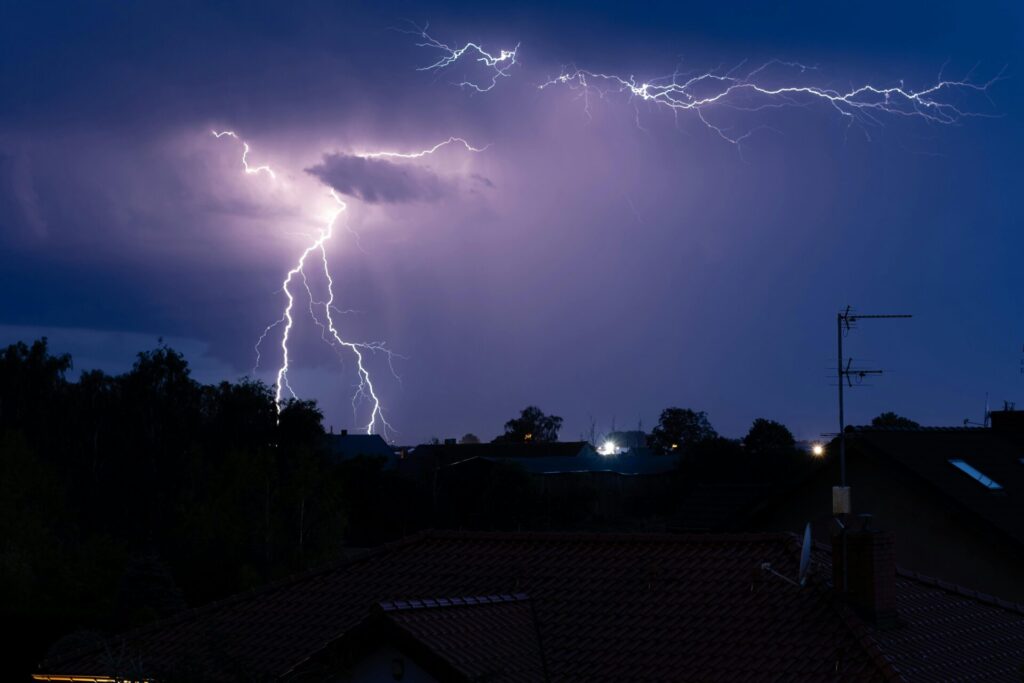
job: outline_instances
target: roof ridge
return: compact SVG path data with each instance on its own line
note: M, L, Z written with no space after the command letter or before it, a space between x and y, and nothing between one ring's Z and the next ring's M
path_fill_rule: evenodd
M511 604L529 601L530 597L526 593L518 592L519 593L453 597L447 598L431 598L385 601L377 603L384 612L402 611L483 605L504 604Z
M739 542L786 542L796 537L791 532L689 532L679 533L661 532L585 531L581 532L569 531L545 531L541 532L521 531L512 532L432 529L420 533L429 538L450 539L514 540L527 540L562 541L573 539L581 541L634 542L732 543Z
M985 604L996 606L1009 611L1024 615L1024 603L1021 603L1005 600L996 596L914 571L897 566L897 576L916 581L926 585L978 601Z
M201 616L254 597L266 594L302 580L348 566L422 540L428 534L422 531L369 549L354 551L353 554L317 567L293 573L248 590L232 594L218 600L185 609L173 615L121 632L102 637L99 643L85 645L72 649L53 658L44 658L41 663L51 667L63 662L101 649L112 641L119 640L123 641L140 636L150 631Z
M862 432L876 431L883 432L907 432L930 431L965 431L992 432L991 427L968 426L926 426L922 425L914 427L892 426L858 425L850 425L845 428L849 431Z

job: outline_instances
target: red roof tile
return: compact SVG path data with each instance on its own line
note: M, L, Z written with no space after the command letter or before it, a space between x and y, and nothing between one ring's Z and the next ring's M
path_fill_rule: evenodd
M357 627L375 605L416 636L467 672L501 641L468 630L468 625L494 618L514 625L522 637L510 651L528 649L525 603L497 603L490 612L438 600L436 596L511 595L526 592L551 680L640 680L682 678L690 680L883 680L896 678L896 668L910 680L929 671L913 659L943 638L964 645L964 670L987 671L983 647L1024 642L1024 614L990 602L953 594L920 579L902 574L898 584L906 626L891 632L872 631L836 601L826 583L831 573L819 570L804 589L787 580L797 574L798 550L796 539L784 534L686 535L473 534L433 532L391 544L363 556L175 617L120 637L104 649L79 652L43 663L45 673L117 674L111 652L126 652L122 660L149 674L201 669L222 680L261 676L281 676ZM1013 650L1008 650L1000 669L1013 665ZM1007 641L995 639L999 627Z
M904 678L915 681L1021 681L1024 676L1024 605L1017 605L914 573L901 571L897 575L897 610L905 626L874 634L878 643Z

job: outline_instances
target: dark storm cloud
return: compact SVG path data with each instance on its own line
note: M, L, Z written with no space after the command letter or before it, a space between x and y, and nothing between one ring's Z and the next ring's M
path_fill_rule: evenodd
M646 427L668 404L707 410L721 433L742 435L754 417L780 419L800 435L816 435L833 423L830 389L818 378L835 342L827 320L844 304L912 311L919 320L969 320L935 342L935 327L922 323L866 330L852 341L854 352L901 371L852 403L852 421L895 409L923 422L959 423L974 397L988 391L1012 399L1024 322L1014 297L1024 286L1019 266L1024 99L1017 80L992 90L1002 119L974 119L959 127L906 127L887 119L867 144L840 116L817 108L713 113L763 127L738 150L682 112L679 117L621 96L583 102L572 89L536 89L567 64L645 78L671 73L680 54L687 70L781 57L822 66L806 79L816 84L929 82L947 58L951 69L1024 63L1022 3L861 2L854 9L808 0L791 3L642 3L586 2L494 4L278 2L274 0L154 0L144 3L0 3L0 63L18 68L0 68L0 291L0 322L23 336L37 329L69 329L67 349L95 358L108 341L87 330L145 332L146 339L113 345L120 357L155 335L207 342L202 353L242 371L251 368L254 337L281 314L281 280L330 201L317 182L389 210L348 212L344 224L365 241L365 252L341 231L328 253L346 304L365 313L344 318L353 338L386 340L405 356L402 386L380 387L404 441L474 431L487 437L529 402L565 416L564 438L575 438L596 420L644 418ZM432 24L438 39L456 45L472 39L492 50L522 42L522 64L488 94L457 88L459 74L416 71L436 58L411 36L386 29L407 17ZM297 327L296 388L321 401L330 421L351 420L349 399L305 318ZM320 154L325 150L424 148L454 134L488 151L472 155L456 147L419 161ZM253 147L251 160L279 170L279 181L241 171L241 143L209 135L222 127L239 131ZM932 368L950 366L950 357L960 361L937 383Z
M442 178L429 169L413 165L338 153L325 154L321 163L306 169L307 172L340 193L373 204L394 204L416 202L432 202L454 193L456 188L453 182Z

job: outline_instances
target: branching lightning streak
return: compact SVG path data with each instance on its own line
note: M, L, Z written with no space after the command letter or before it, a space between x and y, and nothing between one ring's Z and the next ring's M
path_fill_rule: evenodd
M288 378L291 360L289 344L294 323L295 296L291 287L295 278L300 278L308 298L308 310L311 318L321 331L321 338L333 347L351 351L356 360L358 383L352 398L353 414L357 415L360 400L367 400L371 405L369 420L365 428L366 434L380 433L386 438L393 429L385 417L382 403L365 362L365 352L385 354L391 371L396 378L393 361L397 355L382 342L352 342L343 338L336 325L334 313L344 314L352 311L340 309L335 303L334 282L327 258L326 244L333 238L335 225L340 215L347 209L347 205L332 188L330 194L337 206L313 240L300 255L294 266L286 274L281 286L287 301L281 317L266 327L255 344L257 369L261 359L261 345L274 328L284 325L280 345L283 360L276 373L275 401L280 411L286 391L293 398L298 398ZM487 148L477 148L461 137L451 137L427 149L409 153L387 151L358 153L365 158L417 159L432 154L449 144L460 144L469 152L480 152ZM328 294L325 300L317 300L311 288L306 268L308 259L318 251ZM276 176L269 166L252 167L246 162L250 147L232 131L212 132L217 139L228 136L240 141L243 146L242 165L248 175L264 172L276 180Z
M519 43L511 50L500 50L496 55L485 51L478 43L470 42L457 49L437 40L427 33L428 24L421 28L413 24L415 31L396 29L403 33L419 36L422 41L415 46L439 50L442 54L435 63L416 69L420 71L431 71L438 72L452 66L468 53L475 56L475 61L483 65L491 71L490 83L483 85L466 80L456 84L460 87L468 88L481 93L491 91L497 84L499 79L509 76L508 70L517 64L516 60Z
M389 158L412 159L421 158L436 152L447 145L457 143L462 145L467 151L474 152L481 152L486 150L489 145L482 148L478 148L474 147L463 138L453 136L427 149L411 153L406 153L386 151L370 152L357 152L353 155L364 158Z
M277 179L274 172L268 165L254 166L250 166L248 162L248 156L250 149L248 143L240 139L236 133L232 131L212 131L213 137L219 138L227 136L240 141L243 146L242 162L245 172L251 175L263 172L269 175L273 179Z
M915 117L936 124L953 124L964 118L985 115L964 110L942 97L958 91L986 92L991 85L1002 78L1002 72L987 82L942 79L941 74L934 83L920 90L909 89L904 86L878 87L870 84L853 87L845 91L810 85L765 86L757 81L767 69L776 66L799 70L801 74L814 69L797 63L772 60L741 76L734 75L739 66L723 73L708 72L682 79L678 71L668 77L646 81L572 67L537 87L541 90L558 84L581 90L586 100L585 108L589 116L589 94L593 89L602 97L609 92L626 93L631 97L668 108L674 112L693 111L703 124L730 143L739 144L752 130L738 136L707 120L704 111L715 105L746 111L754 111L803 105L817 100L828 104L852 122L881 124L880 115ZM736 101L745 94L764 99L749 106Z

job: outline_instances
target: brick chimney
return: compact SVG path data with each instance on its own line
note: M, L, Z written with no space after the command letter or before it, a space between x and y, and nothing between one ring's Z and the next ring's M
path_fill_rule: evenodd
M843 596L858 614L879 627L891 627L897 623L895 588L896 569L894 533L870 528L870 516L863 515L861 530L846 529L833 534L832 541L833 586L836 592Z

